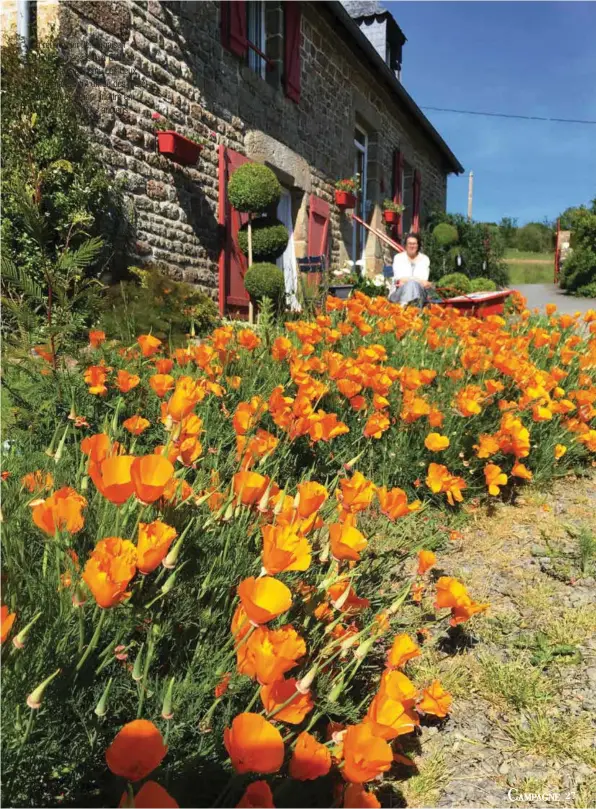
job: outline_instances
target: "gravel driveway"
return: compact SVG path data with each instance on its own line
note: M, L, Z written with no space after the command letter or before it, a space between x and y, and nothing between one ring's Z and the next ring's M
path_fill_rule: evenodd
M513 287L522 293L527 299L529 309L536 307L542 308L548 303L555 303L560 313L574 314L577 311L585 312L591 309L596 309L596 298L580 298L569 296L558 287L553 284L523 284Z

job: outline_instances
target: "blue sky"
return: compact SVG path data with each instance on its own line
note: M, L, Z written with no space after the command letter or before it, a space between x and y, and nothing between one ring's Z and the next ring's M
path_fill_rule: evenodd
M408 38L403 51L402 82L419 105L497 112L596 120L596 3L587 2L384 2ZM518 217L519 223L555 218L565 207L589 202L596 194L596 125L534 122L424 111L467 170L475 171L474 218L483 221L498 221L504 216ZM448 189L448 209L453 212L466 213L468 176L450 177Z

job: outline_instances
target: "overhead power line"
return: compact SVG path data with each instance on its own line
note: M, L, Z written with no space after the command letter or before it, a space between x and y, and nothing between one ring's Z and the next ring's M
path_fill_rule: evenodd
M568 119L569 118L547 117L523 115L489 112L464 110L447 108L443 108L431 106L421 106L421 109L442 112L446 112L470 115L494 117L548 122L555 122L581 124L596 125L596 120Z

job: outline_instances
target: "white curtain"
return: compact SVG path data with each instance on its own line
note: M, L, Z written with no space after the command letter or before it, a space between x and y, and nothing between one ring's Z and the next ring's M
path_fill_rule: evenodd
M277 218L287 227L289 234L289 238L287 246L283 254L277 260L277 265L284 271L286 295L288 304L292 310L296 310L300 309L296 294L298 285L297 268L294 248L293 235L293 229L291 203L291 197L289 192L284 189L277 208Z

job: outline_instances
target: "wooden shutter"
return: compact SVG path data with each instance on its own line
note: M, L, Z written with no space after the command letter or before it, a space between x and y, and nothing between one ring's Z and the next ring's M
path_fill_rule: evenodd
M413 205L412 228L413 232L418 232L420 227L420 213L421 191L421 175L419 170L415 170L413 185Z
M300 100L301 78L301 60L300 56L301 40L301 2L284 2L284 89L287 96L297 104Z
M324 200L312 193L309 200L309 214L307 256L324 256L328 259L329 247L329 227L330 205Z
M394 153L393 184L393 201L399 204L403 204L403 179L404 159L401 150L395 148ZM400 239L403 234L403 217L400 215L396 228L396 234Z
M239 248L237 236L239 229L247 220L247 214L239 212L231 206L227 193L227 187L230 176L240 165L251 161L243 155L219 145L219 195L218 220L222 233L222 241L219 259L219 308L222 315L226 312L236 312L244 316L248 311L249 297L244 286L243 278L247 268L247 259Z
M245 56L247 49L247 25L246 0L223 0L220 2L221 24L221 34L222 44L233 53L241 57Z

